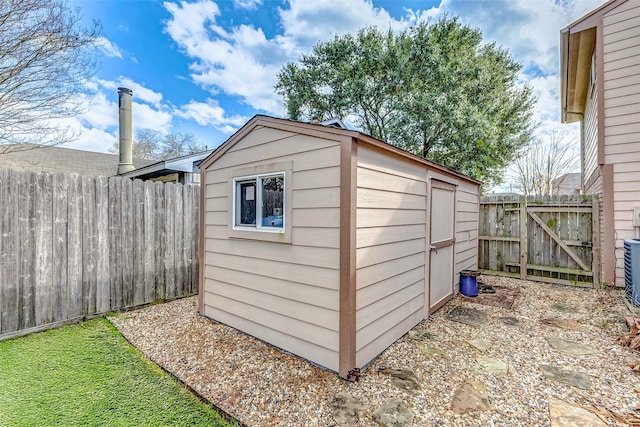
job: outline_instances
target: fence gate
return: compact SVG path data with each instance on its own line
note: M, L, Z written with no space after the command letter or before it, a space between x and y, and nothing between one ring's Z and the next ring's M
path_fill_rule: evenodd
M599 277L598 212L598 200L589 196L570 196L565 195L552 197L494 196L483 197L480 203L479 269L484 273L508 276L537 281L582 286L593 286L595 277Z

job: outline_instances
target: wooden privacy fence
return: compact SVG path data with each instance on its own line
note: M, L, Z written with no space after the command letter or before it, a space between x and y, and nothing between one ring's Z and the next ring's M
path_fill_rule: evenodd
M86 317L196 293L198 289L199 186L132 180L120 177L82 177L76 174L55 174L0 170L0 339L75 321Z
M590 196L565 195L553 197L545 196L526 197L520 196L490 196L482 198L480 204L479 243L479 269L484 273L510 276L537 281L584 286L593 286L594 277L599 277L598 201Z

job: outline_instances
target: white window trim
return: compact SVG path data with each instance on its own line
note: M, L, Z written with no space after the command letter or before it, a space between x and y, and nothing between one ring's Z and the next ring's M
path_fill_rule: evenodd
M233 177L233 195L232 202L233 206L232 217L232 230L255 232L270 233L284 233L287 225L287 175L285 170L237 177ZM283 205L282 209L283 223L281 227L270 227L262 225L262 189L261 180L264 178L276 177L282 176L284 185L283 192ZM239 204L238 191L239 183L254 180L256 183L255 197L256 201L256 211L255 226L241 225L236 225Z

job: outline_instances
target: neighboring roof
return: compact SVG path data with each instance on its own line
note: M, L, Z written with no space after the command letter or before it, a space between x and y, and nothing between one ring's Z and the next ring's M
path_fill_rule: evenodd
M12 149L5 153L0 146L0 168L23 170L38 172L52 172L77 173L81 175L94 177L99 176L116 176L119 160L119 155L102 153L52 146L39 147L35 146L23 145ZM139 159L133 159L134 167L140 168L154 162L153 160Z
M575 194L580 193L581 181L581 173L568 173L559 177L552 181L553 195L571 194Z
M597 28L601 23L605 14L629 0L610 0L569 25L561 31L560 58L561 100L561 122L566 123L579 121L583 115L590 81L590 72L593 53L596 48L596 40Z
M359 141L375 146L393 154L424 165L433 170L481 185L480 181L436 163L428 160L375 138L357 131L337 128L320 124L308 123L262 115L256 115L229 138L214 152L201 162L200 168L205 169L254 129L258 127L266 127L285 130L302 134L340 141L346 138L353 138Z
M157 161L148 165L122 174L122 176L130 178L150 179L177 172L194 172L194 167L197 167L201 162L215 150L206 150L203 151L165 160Z

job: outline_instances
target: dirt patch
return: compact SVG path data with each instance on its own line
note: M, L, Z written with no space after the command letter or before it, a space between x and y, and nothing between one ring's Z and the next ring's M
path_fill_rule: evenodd
M519 293L519 288L511 288L500 286L491 286L495 293L479 293L479 295L475 297L465 297L469 302L503 308L509 310L512 308Z

